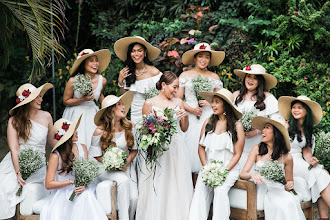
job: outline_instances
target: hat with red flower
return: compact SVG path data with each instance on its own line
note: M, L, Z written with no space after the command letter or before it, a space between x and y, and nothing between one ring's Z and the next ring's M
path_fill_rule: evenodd
M182 59L183 64L187 65L190 64L195 64L194 55L200 52L210 52L211 54L211 58L210 62L208 66L216 66L222 63L225 57L225 52L223 51L216 51L212 50L210 45L207 43L198 43L200 44L196 44L192 50L187 51L183 54Z
M11 114L12 116L17 108L26 104L27 104L32 101L39 95L43 96L47 90L51 89L53 86L52 84L48 83L46 83L41 86L37 88L33 85L29 83L26 83L19 87L17 91L16 92L16 101L17 105L12 108L9 112L10 116Z
M66 142L69 138L71 138L75 130L78 128L82 116L81 114L78 118L71 122L63 118L60 119L55 122L53 127L54 139L58 140L58 141L52 150L52 152L56 149L61 145Z

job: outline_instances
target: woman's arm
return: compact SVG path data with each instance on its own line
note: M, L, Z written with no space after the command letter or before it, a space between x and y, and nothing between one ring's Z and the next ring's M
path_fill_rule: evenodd
M318 163L319 162L317 158L312 155L312 148L310 147L304 147L302 150L303 157L307 163L311 164L314 168Z
M241 123L240 122L235 124L236 127L237 135L238 140L234 143L234 154L230 162L228 163L227 168L230 171L238 162L240 158L243 151L243 149L245 142L245 136L243 127Z
M78 105L83 102L88 101L92 101L94 100L94 96L93 92L91 92L87 95L80 98L73 98L74 91L73 89L73 85L72 85L75 79L74 77L71 77L67 83L65 89L63 96L63 104L67 106L74 106Z
M129 73L129 69L127 66L123 68L120 72L118 78L118 85L120 88L120 93L123 94L127 91L129 90L125 89L125 85L124 81L127 77L131 75L133 73Z
M47 139L47 143L50 145L51 149L54 147L57 142L58 141L54 138L53 127L53 121L51 116L50 113L46 112L47 113L46 116L48 123L48 130Z
M102 105L102 102L104 98L103 92L107 82L106 78L103 77L102 80L103 80L102 83L102 90L100 94L99 100L98 100Z
M180 109L177 113L177 115L181 118L180 123L181 130L184 132L186 132L189 126L189 122L188 115L184 108L184 106L182 101L181 99L179 105Z
M202 166L205 166L207 162L206 160L206 156L205 147L200 144L199 143L198 151L200 160L202 164ZM200 135L199 142L203 136L205 132L205 128L208 122L209 122L209 118L207 119L206 119L203 125L201 130Z
M152 104L150 100L149 99L145 101L143 106L142 109L142 115L150 115L148 114L152 113Z
M95 142L93 145L93 140L92 143L92 144L89 150L90 155L95 158L95 159L101 163L102 163L102 160L103 156L101 148L100 143L96 144ZM93 139L94 136L98 136L102 134L103 134L104 131L100 126L96 128L93 134L92 140Z
M284 161L282 162L284 165L285 173L285 177L287 184L286 182L285 188L288 192L289 191L294 188L293 175L293 159L291 154L287 153L283 158Z
M259 145L255 145L251 150L247 160L241 172L240 177L242 179L248 180L252 178L255 184L261 184L263 183L263 179L262 178L259 174L255 173L250 173L250 171L252 168L255 162L257 162L257 158L259 149Z

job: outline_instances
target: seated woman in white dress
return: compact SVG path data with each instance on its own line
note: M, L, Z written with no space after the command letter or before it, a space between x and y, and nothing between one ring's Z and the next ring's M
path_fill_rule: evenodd
M45 154L45 149L47 141L52 147L56 143L53 139L52 131L53 123L51 115L47 112L41 110L42 98L46 91L53 87L52 84L47 83L37 88L31 84L27 83L19 87L16 93L17 97L16 100L17 105L10 110L9 114L13 116L8 120L7 139L10 151L4 158L0 164L0 219L5 219L12 218L15 214L16 205L25 199L26 195L31 184L36 183L43 184L46 173L46 166L40 169L30 176L27 180L23 180L18 159L19 150L27 146L31 146ZM21 196L15 196L20 186L24 186Z
M124 60L124 68L120 72L118 78L118 85L120 88L120 93L123 94L128 90L134 92L133 100L131 106L131 115L130 120L135 124L142 119L142 107L145 100L144 94L150 89L154 89L156 83L160 78L162 74L151 62L156 59L159 55L161 51L157 48L148 43L144 38L137 36L133 37L128 37L122 38L116 41L114 45L114 50L119 59Z
M40 213L40 220L60 220L67 219L74 220L107 219L105 213L95 197L93 188L89 186L74 187L75 180L72 171L74 158L83 158L88 159L88 155L86 146L78 142L78 134L77 129L82 118L81 116L72 122L62 118L55 122L53 129L54 136L58 141L52 150L49 161L45 184L46 188L52 192L45 200ZM72 202L69 199L73 191L77 194Z
M111 58L110 51L107 49L100 50L95 52L90 49L84 49L78 54L77 58L72 67L70 80L66 84L65 90L63 96L63 103L66 107L62 117L70 121L75 119L82 114L82 117L80 125L78 129L79 137L79 142L85 145L89 149L93 133L96 127L93 121L95 115L99 108L95 103L94 100L102 102L105 96L102 93L107 81L101 74L108 66ZM74 89L75 82L77 78L84 76L89 76L91 80L92 90L89 94L85 95Z
M322 165L318 164L318 159L312 155L313 149L315 145L315 138L313 134L313 125L319 124L323 115L321 106L318 103L311 100L305 96L292 97L286 96L279 97L279 109L282 116L288 121L289 133L291 140L291 149L290 153L293 157L294 164L293 169L293 176L303 177L307 182L308 186L311 190L312 200L313 203L317 202L319 213L321 219L328 219L328 213L330 205L330 177L328 172L324 170ZM314 167L309 170L308 168L310 164Z
M264 200L264 211L266 220L290 220L294 219L298 220L305 219L303 212L300 205L299 197L288 191L294 188L293 175L293 160L291 154L287 153L290 151L290 140L289 135L283 121L277 118L271 119L261 116L257 116L252 121L252 126L262 132L262 138L260 144L253 146L245 165L239 177L246 180L252 179L258 185L266 184L267 190ZM272 181L267 179L255 172L250 172L254 164L256 163L256 168L261 167L270 160L277 161L282 168L285 176L286 185L282 185L281 183Z
M213 111L213 115L204 122L200 135L199 154L200 159L203 166L212 161L222 161L229 172L224 183L220 186L214 188L210 188L202 181L202 175L198 175L195 191L190 209L189 220L207 220L211 203L213 199L213 220L220 220L229 219L230 213L230 208L228 192L239 177L239 169L238 162L242 153L244 144L244 132L242 124L238 120L243 116L232 103L234 98L232 93L226 89L221 89L217 92L201 92L201 96L207 101L209 102Z
M120 97L112 95L106 96L102 103L102 109L97 112L95 116L94 121L97 127L92 138L92 145L89 151L89 156L95 158L101 165L104 152L109 147L116 146L128 153L127 163L123 170L113 171L107 171L103 170L99 180L112 180L118 183L117 201L119 212L119 219L128 219L133 220L135 214L138 194L137 187L137 180L135 167L130 165L137 153L136 146L134 140L133 127L133 123L128 120L126 116L131 104L133 96L133 92L129 91Z

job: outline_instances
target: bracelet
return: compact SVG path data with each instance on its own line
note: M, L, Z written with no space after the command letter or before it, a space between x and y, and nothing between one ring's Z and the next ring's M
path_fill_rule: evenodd
M19 169L16 173L17 176L20 172L21 173Z
M74 184L74 180L73 179L69 179L70 185L73 185Z
M258 128L257 130L256 128L257 134L258 136L259 133Z
M119 81L118 80L118 85L120 88L124 88L126 83L123 81L123 85L120 85Z

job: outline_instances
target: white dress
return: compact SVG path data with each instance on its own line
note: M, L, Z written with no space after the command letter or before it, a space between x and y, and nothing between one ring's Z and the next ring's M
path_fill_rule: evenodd
M264 178L264 182L267 187L267 191L264 200L264 206L265 220L302 220L306 219L301 208L300 203L299 197L291 192L286 191L283 184L276 182L268 180ZM265 162L259 159L260 160L256 163L256 167L262 167ZM283 164L279 164L281 165L284 173L284 168Z
M200 133L203 124L205 120L211 116L213 112L210 106L203 107L202 115L199 120L193 113L188 112L189 120L189 127L185 134L185 141L186 143L188 156L190 160L191 172L198 173L202 167L198 153ZM194 108L198 107L198 102L193 89L192 79L196 77L180 77L179 79L180 87L185 87L185 103L189 105L190 107ZM223 83L219 80L209 78L212 83L212 92L215 88L219 89L223 88Z
M144 96L144 94L147 90L151 88L155 88L156 84L159 80L162 75L161 71L158 75L141 80L136 80L135 83L131 84L129 88L125 86L125 89L129 90L134 92L133 99L131 105L131 118L130 120L135 124L139 121L141 121L143 117L142 116L142 108L145 101Z
M62 118L64 118L70 121L72 121L76 119L82 114L82 116L78 129L77 128L78 134L78 139L80 143L84 144L87 148L87 150L88 150L91 144L91 139L96 128L96 126L94 123L94 117L99 108L95 103L94 101L86 101L74 106L67 106L64 111L63 114ZM95 100L98 100L101 94L102 89L102 85L103 79L102 75L99 75L98 83L97 88L93 91ZM83 97L83 96L80 92L74 91L73 99L74 98L79 98Z
M190 168L188 159L185 154L186 151L184 149L185 145L179 123L179 118L177 126L178 131L177 135L172 137L171 143L169 145L169 150L165 151L159 159L159 165L157 166L155 176L153 177L151 172L146 167L144 161L141 162L139 179L138 180L138 186L139 194L137 207L136 220L187 220L189 215L189 209L193 192L193 188ZM154 106L152 106L153 111L162 111L162 110ZM174 109L179 111L179 108Z
M220 220L229 219L230 213L230 206L228 194L229 191L239 177L239 166L237 163L229 172L223 185L214 188L210 188L204 184L202 179L202 175L198 175L195 191L190 210L189 220L207 220L211 203L213 200L213 220ZM220 134L216 134L212 132L208 132L206 137L204 133L201 139L200 144L205 147L206 157L207 163L211 162L212 160L223 161L225 166L230 162L234 154L234 147L232 139L230 132L224 132Z
M23 186L23 190L21 196L17 197L16 194L19 188L17 181L16 173L13 165L10 152L9 151L0 164L0 219L5 219L13 217L15 213L16 205L21 202L25 198L29 188L33 183L43 183L46 175L46 167L41 168L33 174L26 180L26 184ZM47 140L48 128L34 121L30 120L32 124L30 132L30 136L26 143L21 139L19 139L19 148L22 149L26 146L31 146L39 150L45 155L45 148Z
M272 117L276 117L281 118L281 116L278 109L278 102L276 98L271 94L266 97L264 101L265 105L265 109L261 111L257 109L257 116L262 116L272 118ZM240 167L241 171L242 170L245 164L249 154L253 146L260 143L262 137L261 133L251 138L246 138L245 136L245 143L241 157L239 161ZM237 107L241 112L245 110L245 111L249 110L253 108L256 101L248 100L243 100L242 102L238 103ZM235 105L235 100L234 103Z
M291 143L291 147L290 154L292 155L294 164L293 169L293 176L296 176L304 178L308 184L308 188L311 189L312 201L314 204L320 196L320 193L329 185L330 181L330 175L323 170L323 165L318 164L318 165L310 170L308 170L309 165L304 159L302 154L302 150L306 144L306 139L304 135L301 142L299 142L296 135L294 139ZM315 144L315 139L313 135L313 148Z
M45 201L42 207L40 214L40 220L61 220L65 219L76 220L87 220L94 219L107 220L106 215L98 201L97 201L94 193L95 187L88 185L84 191L80 194L75 196L74 200L70 201L69 199L74 189L74 185L70 185L57 189L52 189L50 195L44 199ZM61 166L62 162L61 157L57 150L55 151L59 156L59 163L55 178L56 181L64 181L70 179L75 179L71 172L67 174L65 173L59 173ZM80 143L76 142L80 158L84 158L84 151Z
M135 166L134 167L131 163L127 169L126 174L129 179L129 198L130 202L129 209L129 216L130 220L133 220L135 215L138 196L137 182L137 178ZM125 137L125 130L122 131L118 133L115 133L115 138L111 140L115 142L117 147L128 153L129 153L129 151L127 147L127 143ZM102 151L100 145L94 144L98 140L100 140L101 135L97 136L93 136L93 143L89 151L89 157L97 157L102 156ZM135 145L134 144L133 150L137 150L137 146ZM103 171L106 172L108 171Z

